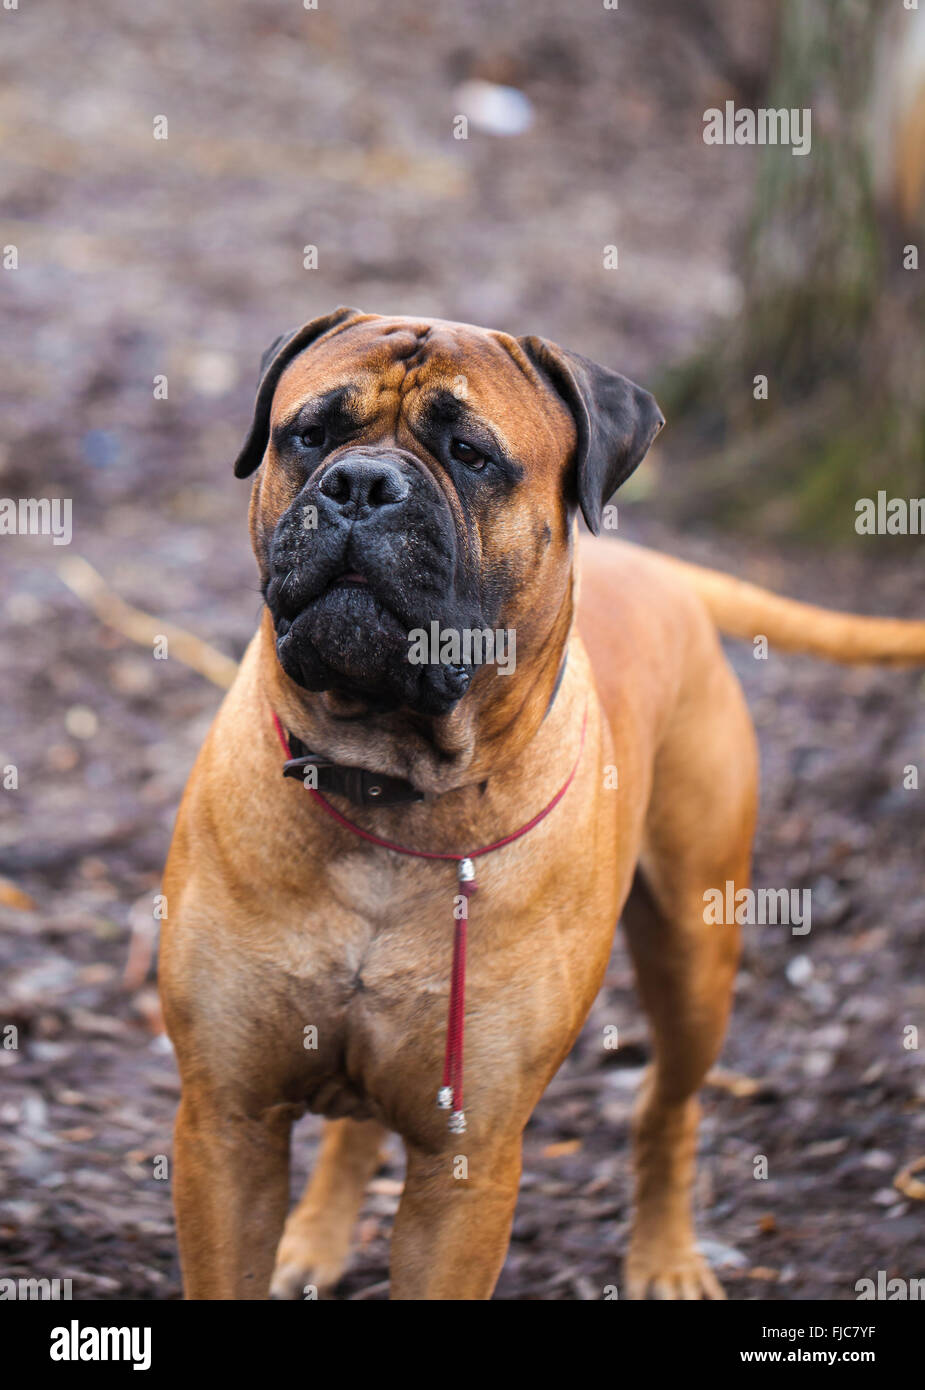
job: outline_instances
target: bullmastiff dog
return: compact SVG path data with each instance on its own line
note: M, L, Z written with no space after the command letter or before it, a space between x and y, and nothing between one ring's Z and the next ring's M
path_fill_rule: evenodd
M698 1116L696 1094L723 1041L739 951L737 924L705 924L705 892L748 884L757 787L756 741L741 691L722 653L716 628L846 660L917 661L925 657L925 625L831 614L613 540L577 539L577 512L597 534L608 498L641 461L664 420L652 396L620 375L546 341L444 321L338 310L277 341L265 356L252 423L234 472L253 479L249 528L265 601L262 619L196 762L184 796L169 857L160 974L164 1014L183 1082L175 1136L174 1189L185 1294L190 1299L262 1299L329 1290L344 1271L354 1222L388 1130L402 1136L408 1168L391 1244L393 1299L489 1299L505 1258L518 1190L523 1128L589 1015L621 917L653 1036L653 1059L634 1117L635 1211L622 1291L632 1297L721 1298L722 1290L696 1245L691 1208ZM326 1117L319 1159L306 1192L288 1217L290 1125L307 1109ZM516 661L482 660L467 636L500 633ZM426 661L409 656L422 634L436 636Z

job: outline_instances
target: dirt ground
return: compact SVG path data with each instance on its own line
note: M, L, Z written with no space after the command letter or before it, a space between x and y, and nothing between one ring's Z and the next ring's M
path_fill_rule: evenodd
M0 540L3 658L0 769L16 766L19 786L1 795L0 1027L17 1027L19 1049L0 1049L0 1275L72 1278L75 1299L175 1299L180 1293L168 1180L156 1177L157 1155L169 1155L177 1085L173 1056L156 1026L152 979L125 985L129 938L149 921L178 798L220 693L175 660L160 661L99 623L61 581L59 560L85 556L121 596L239 656L261 608L245 527L246 489L229 468L247 421L259 352L277 333L342 301L385 312L424 312L546 335L648 382L737 304L736 254L753 172L745 150L717 160L700 140L700 114L761 68L764 38L745 3L722 51L698 37L680 3L579 10L550 0L437 7L353 0L310 12L293 3L204 0L189 13L162 0L134 8L103 0L85 9L57 3L5 13L0 93L7 242L19 247L19 270L3 275L13 348L0 382L4 429L0 494L73 498L72 545L31 537ZM774 926L750 928L722 1070L706 1089L697 1198L703 1242L733 1299L851 1298L861 1277L921 1277L925 1205L892 1186L898 1172L925 1153L925 1067L904 1030L925 1027L922 796L902 786L905 766L925 774L925 690L919 673L843 669L730 646L758 726L765 769L755 884L812 889L813 928L805 937ZM499 1299L595 1299L619 1279L629 1211L628 1118L649 1044L619 934L605 985L580 1039L527 1129L524 1181ZM823 604L920 618L925 607L925 575L914 551L872 541L870 551L814 552L660 524L659 492L697 488L667 433L621 516L621 533ZM389 1231L402 1181L398 1145L367 1196L354 1264L337 1291L345 1300L385 1298ZM514 84L530 98L535 122L524 135L451 137L458 83L471 77ZM297 1131L293 1190L310 1167L320 1123L309 1117ZM602 246L619 245L620 270L602 269ZM619 1050L601 1048L606 1025L620 1027ZM318 246L318 270L303 270L304 246ZM151 136L159 115L168 117L168 140Z

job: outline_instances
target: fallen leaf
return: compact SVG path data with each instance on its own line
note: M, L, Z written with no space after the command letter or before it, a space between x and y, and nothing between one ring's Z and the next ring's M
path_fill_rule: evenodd
M925 1169L925 1155L905 1167L894 1179L894 1187L905 1196L914 1200L925 1200L925 1183L912 1175Z
M550 1144L543 1148L542 1155L548 1158L554 1158L567 1156L581 1151L582 1142L579 1138Z
M24 911L37 911L37 904L34 899L22 890L10 880L4 877L0 877L0 905L10 907Z
M747 1098L757 1095L766 1088L767 1083L750 1077L744 1074L720 1068L713 1068L706 1077L706 1084L725 1091L739 1098Z

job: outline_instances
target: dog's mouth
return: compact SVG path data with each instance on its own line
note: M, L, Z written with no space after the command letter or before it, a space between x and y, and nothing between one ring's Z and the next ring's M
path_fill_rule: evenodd
M309 633L325 648L329 641L337 648L348 641L352 643L375 639L377 633L387 629L393 640L399 636L405 641L406 627L388 605L379 585L358 570L347 569L336 572L319 586L317 582L308 587L295 575L277 590L277 602L271 603L278 640L295 630Z
M334 577L328 584L326 591L336 588L348 586L368 586L369 581L362 575L355 571L346 571Z
M271 607L275 624L277 657L287 675L306 690L332 690L383 710L405 704L423 714L446 714L467 691L472 673L462 666L412 663L410 633L416 624L404 620L388 605L389 589L357 570L343 569L334 574L319 588L301 592L297 576L277 587Z
M339 595L361 590L372 597L373 589L367 576L354 569L343 569L320 581L297 570L277 575L270 583L266 591L266 598L272 612L278 640L283 637L312 609Z
M354 696L397 696L405 681L398 675L406 667L408 647L407 627L384 602L378 587L369 577L354 569L340 569L319 587L303 590L296 575L282 590L274 616L278 659L289 676L306 689L335 689Z

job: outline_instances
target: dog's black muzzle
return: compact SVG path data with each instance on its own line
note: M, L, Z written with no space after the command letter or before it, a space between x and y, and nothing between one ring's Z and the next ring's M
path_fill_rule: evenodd
M270 548L266 599L276 626L278 659L292 679L309 690L338 689L387 707L403 703L423 713L445 713L464 695L473 674L466 666L409 663L410 633L438 621L444 630L483 627L477 577L471 571L448 501L430 473L409 453L369 447L345 451L312 476L277 524Z

